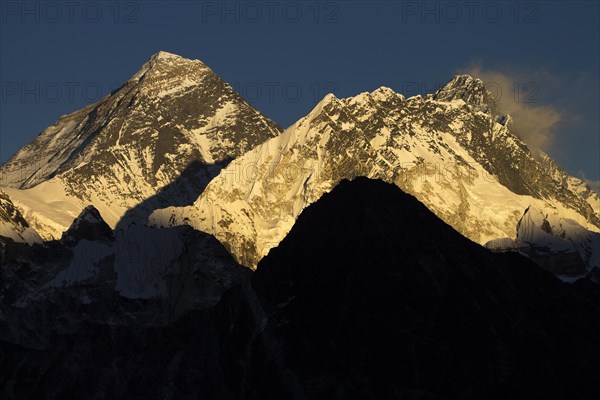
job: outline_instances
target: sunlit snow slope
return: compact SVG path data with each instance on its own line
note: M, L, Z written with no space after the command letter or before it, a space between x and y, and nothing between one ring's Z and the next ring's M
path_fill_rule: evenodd
M192 206L167 208L153 212L149 221L156 226L189 224L218 238L242 264L252 267L285 237L303 208L317 200L343 179L365 176L392 182L417 198L442 219L468 238L482 244L498 238L516 238L516 226L527 208L532 206L548 214L568 219L590 231L600 231L600 206L597 195L578 179L571 177L543 154L535 156L510 128L510 116L496 115L493 101L480 80L464 75L456 77L434 95L406 98L385 87L343 100L329 94L307 115L279 136L267 141L235 160L216 177Z
M1 191L0 192L0 243L3 238L8 238L16 242L33 243L41 242L42 240L33 228L31 228L20 212L15 206L7 194Z

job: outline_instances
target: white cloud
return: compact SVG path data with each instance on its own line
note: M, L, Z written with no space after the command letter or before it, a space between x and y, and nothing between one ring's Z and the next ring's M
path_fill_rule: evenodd
M559 122L566 117L564 113L552 106L540 104L540 81L521 73L507 73L489 69L485 69L479 64L475 64L464 70L472 76L480 78L494 97L496 104L496 112L504 114L510 114L513 120L512 131L520 137L534 153L539 150L548 151L556 134ZM545 84L555 79L547 74L542 74ZM540 77L540 72L529 76Z

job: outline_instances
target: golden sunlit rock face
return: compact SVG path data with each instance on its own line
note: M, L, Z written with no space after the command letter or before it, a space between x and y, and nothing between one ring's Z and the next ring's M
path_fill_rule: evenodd
M507 238L517 239L517 225L528 206L534 206L557 219L568 218L576 221L567 244L579 264L579 275L586 273L600 262L598 251L594 249L600 229L600 210L596 193L577 190L575 183L582 181L568 175L546 155L536 156L507 124L508 116L494 114L493 99L481 80L460 74L433 95L406 98L386 87L345 99L327 96L307 115L280 135L265 142L233 161L211 182L193 205L157 210L150 217L150 223L156 226L189 225L216 236L241 264L252 268L286 236L302 210L328 192L342 180L362 176L384 180L415 196L442 219L468 238L483 245L491 241Z

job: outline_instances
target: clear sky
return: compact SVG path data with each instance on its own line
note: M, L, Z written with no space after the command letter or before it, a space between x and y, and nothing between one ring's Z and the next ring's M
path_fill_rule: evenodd
M498 89L509 112L539 118L541 139L538 144L570 172L596 181L600 179L599 63L600 33L600 10L598 1L485 1L481 2L361 1L340 2L291 1L243 2L199 1L96 1L18 2L0 1L0 163L60 117L97 100L129 78L153 53L162 50L203 61L269 117L286 127L307 113L328 91L345 98L384 85L408 96L432 92L459 72L476 72Z

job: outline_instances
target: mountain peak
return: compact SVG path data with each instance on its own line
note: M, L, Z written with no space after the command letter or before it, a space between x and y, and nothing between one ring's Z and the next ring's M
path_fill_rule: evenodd
M382 86L370 93L370 95L374 99L380 101L384 101L389 99L398 98L402 100L404 100L405 99L403 95L396 92L392 89L388 87L384 86Z
M106 223L101 216L99 211L92 205L88 205L81 212L78 217L74 219L73 223L67 231L63 233L62 238L63 241L76 242L82 239L93 240L99 240L105 238L110 238L112 235L112 230Z
M206 68L209 68L203 62L197 59L191 59L175 54L163 51L159 51L151 56L146 64L153 65L151 66L160 65L200 65Z
M163 51L159 51L151 56L146 63L143 64L139 71L134 74L128 81L134 83L140 82L152 76L159 80L169 80L172 76L187 77L191 80L207 75L207 73L214 73L208 66L201 61L196 59L190 59L171 53Z
M281 128L254 108L227 83L201 61L188 59L166 52L155 53L123 86L98 102L72 114L46 129L33 141L0 167L3 185L14 188L32 188L48 181L59 198L74 207L69 210L77 212L86 204L94 204L113 229L125 214L132 218L142 216L154 200L164 204L176 203L192 193L193 200L206 185L205 179L213 178L216 168L281 132ZM60 218L60 213L52 213L61 221L41 222L29 217L32 226L43 224L43 235L57 239L72 220ZM181 184L181 191L174 197L166 198L162 189L171 184ZM182 175L190 166L201 171L191 179L182 179ZM36 197L24 196L32 208L40 206ZM58 200L42 195L41 202ZM44 187L36 189L43 194Z
M468 74L457 74L443 87L447 89L454 88L474 88L479 89L484 87L483 81L479 78L474 77Z
M205 66L205 64L201 60L188 58L172 53L164 51L159 51L153 54L144 65L152 65L163 64L165 63L178 65L193 64L199 64Z
M184 59L184 57L171 53L164 51L158 51L158 52L152 55L150 59L151 60L171 59Z
M565 304L589 303L590 295L575 295L577 287L566 286L521 256L489 252L466 239L434 215L413 197L389 184L357 177L353 182L343 181L314 204L305 208L287 237L263 259L253 277L252 286L268 318L263 319L257 347L266 348L261 340L271 330L278 343L268 345L271 353L258 356L244 348L245 353L261 360L280 355L283 360L301 360L284 370L300 380L297 386L309 393L329 394L344 386L346 398L399 398L398 393L408 393L407 387L423 388L423 382L439 382L445 388L422 392L429 398L444 397L446 392L469 393L466 397L479 398L489 396L489 382L499 382L497 387L518 388L522 370L530 368L536 381L559 386L570 380L577 389L588 368L581 360L595 361L586 350L571 358L572 350L556 351L555 343L589 343L555 315L576 323L580 305L567 310ZM367 395L362 382L372 382L382 376L394 376L389 385ZM257 397L291 398L294 391L258 393ZM427 357L406 357L407 349L415 348ZM430 359L440 368L420 368ZM394 373L415 368L419 373ZM597 293L596 285L589 285L590 293ZM275 363L272 371L287 368ZM360 354L352 354L357 345L361 346ZM547 340L537 340L541 331ZM473 354L482 356L473 364ZM485 339L473 342L472 335ZM483 371L481 365L495 366ZM316 339L306 346L306 338ZM567 334L574 342L562 339ZM516 325L518 330L504 329Z
M392 89L386 86L381 86L373 91L372 94L380 94L389 96L390 95L396 95L397 93Z
M319 103L326 104L331 103L336 101L339 99L332 93L327 93L323 98L321 102Z
M403 95L396 92L392 89L386 86L382 86L370 92L365 91L355 96L342 99L342 103L346 106L353 106L357 105L362 108L365 107L369 109L378 108L377 104L387 103L391 101L397 102L398 100L403 101L406 99Z
M84 220L91 223L98 223L103 222L103 220L98 210L92 205L87 205L81 212L74 222L75 223L80 220Z
M325 108L331 105L335 104L340 100L332 93L327 93L314 107L308 115L304 119L312 117L313 118L322 113Z
M462 100L466 103L474 107L478 111L482 111L489 114L495 114L495 102L492 95L487 89L482 80L466 74L454 76L448 83L436 92L432 97L436 100L449 102L455 100Z

